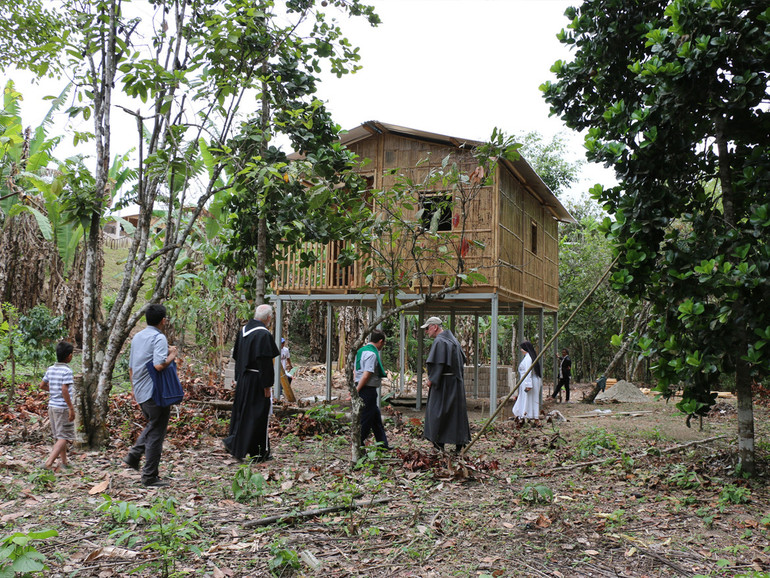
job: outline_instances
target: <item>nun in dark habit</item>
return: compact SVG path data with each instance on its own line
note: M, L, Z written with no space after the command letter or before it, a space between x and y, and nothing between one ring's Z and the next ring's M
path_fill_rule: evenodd
M445 444L455 444L457 454L470 440L470 433L465 394L463 368L465 357L460 344L451 331L443 329L443 321L437 317L430 317L422 327L430 338L434 339L427 361L429 395L427 399L423 437L433 443L435 447L443 452Z
M249 321L239 332L235 342L232 356L236 362L235 371L235 393L228 437L224 439L224 447L236 460L243 460L248 454L254 461L264 461L270 458L270 448L268 436L268 423L271 406L271 394L275 373L273 360L280 352L271 333L267 327L273 316L273 309L269 304L258 305L253 320Z

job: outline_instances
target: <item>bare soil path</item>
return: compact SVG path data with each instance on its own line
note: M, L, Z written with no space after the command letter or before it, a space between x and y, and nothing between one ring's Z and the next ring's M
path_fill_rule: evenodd
M546 405L567 417L567 422L520 427L509 421L499 421L463 459L431 452L422 437L421 413L409 408L385 409L386 429L396 450L387 454L372 449L356 469L351 469L347 425L334 419L340 408L314 410L277 419L271 428L275 459L263 464L239 465L224 452L218 439L226 432L229 415L202 402L228 396L216 383L187 375L190 399L175 407L160 472L172 480L170 488L146 489L139 485L139 473L121 467L120 458L141 427L141 417L127 394L114 397L112 417L113 448L99 452L73 452L71 469L51 474L38 468L50 448L43 394L28 392L23 406L0 415L0 536L53 528L59 536L31 543L46 556L46 576L81 576L86 577L186 575L205 576L551 576L560 577L765 576L770 570L770 492L767 485L770 458L769 411L761 405L755 408L757 455L762 472L759 479L743 480L736 472L736 421L728 403L699 429L688 429L672 404L656 401L634 404L587 405L579 403ZM297 396L323 395L325 376L306 370L293 381ZM259 518L295 514L291 521L259 527L248 525ZM344 406L347 395L340 378L335 378L336 405ZM308 510L335 507L340 510L317 516L297 516ZM477 432L483 420L481 409L471 411L472 428ZM586 386L578 387L572 399L579 399ZM695 441L677 452L669 449Z

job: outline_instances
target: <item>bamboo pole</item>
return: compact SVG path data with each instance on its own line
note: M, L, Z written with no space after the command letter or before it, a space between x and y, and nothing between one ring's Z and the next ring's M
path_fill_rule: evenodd
M524 380L534 368L536 364L555 341L562 332L569 324L602 283L618 260L621 254L618 254L612 262L606 269L600 278L563 325L558 330L554 335L542 349L530 366L528 370L522 375L504 400L497 407L494 413L490 416L481 429L463 449L460 455L464 456L467 452L478 440L486 431L512 396L517 391Z

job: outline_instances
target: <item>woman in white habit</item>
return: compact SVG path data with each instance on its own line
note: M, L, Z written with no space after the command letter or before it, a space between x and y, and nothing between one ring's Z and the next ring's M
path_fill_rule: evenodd
M535 366L524 379L519 386L519 394L513 408L513 414L516 418L525 419L539 419L540 415L540 395L542 384L542 374L539 360ZM533 345L528 341L521 343L521 351L525 354L518 368L520 380L529 369L537 355Z

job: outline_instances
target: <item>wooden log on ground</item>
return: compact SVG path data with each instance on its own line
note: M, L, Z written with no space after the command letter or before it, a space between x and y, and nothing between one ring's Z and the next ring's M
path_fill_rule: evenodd
M337 506L307 510L302 512L279 515L249 521L244 524L245 527L267 526L273 524L285 522L293 522L300 519L311 518L330 513L341 511L349 511L368 506L387 503L391 501L391 498L382 498L374 500L365 500L346 505Z
M209 406L216 410L231 411L233 405L232 401L218 400L192 400L184 402L187 403Z
M610 457L587 462L583 462L566 466L561 466L536 474L521 476L525 478L538 477L543 475L561 471L567 471L583 467L604 464L611 464L618 461L619 457ZM684 449L691 446L703 444L725 438L725 434L701 440L696 440L682 444L659 450L660 454L670 453ZM649 456L647 451L631 456L634 460Z

